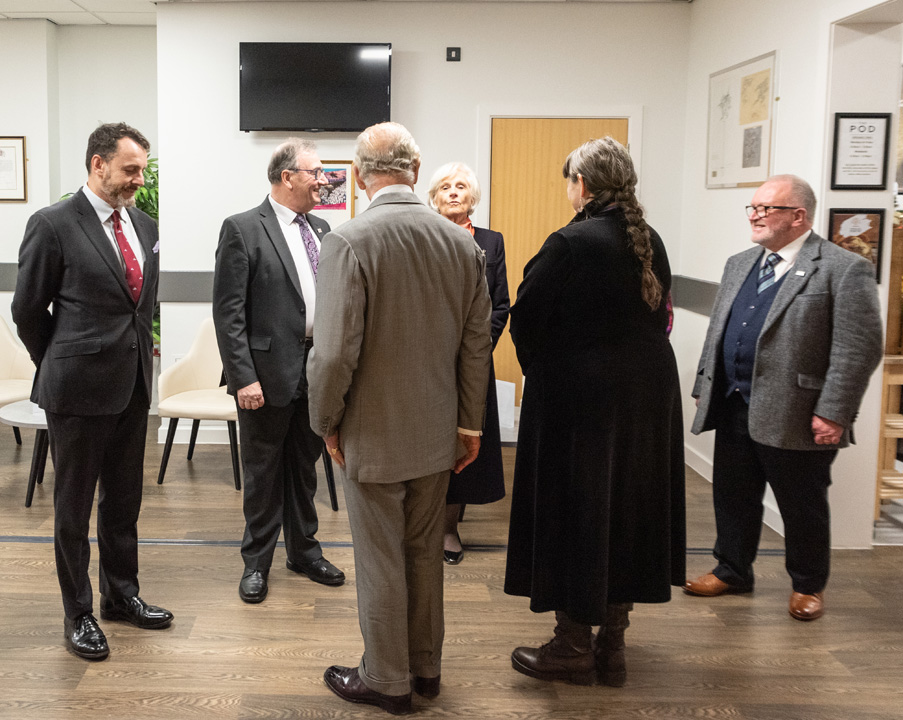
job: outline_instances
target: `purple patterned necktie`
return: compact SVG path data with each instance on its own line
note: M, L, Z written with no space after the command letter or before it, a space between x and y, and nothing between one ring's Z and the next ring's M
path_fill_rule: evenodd
M319 253L315 240L303 215L300 214L296 216L295 221L299 226L301 235L313 273L315 281L317 276Z

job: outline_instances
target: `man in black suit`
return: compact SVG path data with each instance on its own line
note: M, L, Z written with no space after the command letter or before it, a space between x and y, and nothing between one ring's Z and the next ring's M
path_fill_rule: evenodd
M326 585L341 585L346 576L325 559L315 535L319 525L314 500L317 483L315 464L323 449L322 441L309 426L306 360L311 347L320 238L331 229L325 221L308 213L320 202L320 189L328 183L313 143L292 137L276 149L268 166L271 193L259 207L226 219L221 230L215 266L213 313L228 392L237 398L244 475L244 509L246 527L241 550L245 566L238 595L247 603L261 603L268 593L268 574L281 528L284 533L288 569Z
M137 521L141 505L145 446L151 390L153 343L151 330L158 280L158 233L155 221L133 206L135 193L142 185L150 145L141 133L123 123L102 125L90 135L86 157L88 183L72 197L37 212L29 219L21 249L12 313L19 333L37 368L31 399L46 411L50 448L54 464L55 554L64 607L66 644L75 654L88 659L104 659L109 653L108 643L93 614L92 589L88 573L90 550L88 531L96 484L100 484L97 519L102 619L126 621L144 629L168 628L173 617L169 611L145 603L138 595Z

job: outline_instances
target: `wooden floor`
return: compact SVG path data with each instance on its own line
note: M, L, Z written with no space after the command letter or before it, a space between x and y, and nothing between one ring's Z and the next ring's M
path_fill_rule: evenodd
M385 718L382 710L340 702L323 684L322 673L329 664L356 664L362 647L357 621L352 551L343 497L337 514L319 497L320 537L327 558L346 571L348 582L340 588L325 588L284 569L284 549L277 548L267 601L254 607L241 602L236 591L242 568L238 547L243 527L240 494L234 491L226 446L199 446L192 462L185 461L183 445L174 451L165 485L155 484L161 451L155 441L157 421L152 417L143 510L140 524L142 597L172 610L177 617L171 629L152 633L119 623L101 622L112 647L109 660L93 664L70 655L63 647L61 602L55 574L52 543L52 471L37 491L32 508L24 508L25 480L35 435L23 430L23 447L16 447L8 427L0 437L0 718L14 720L80 718L146 719ZM581 687L535 681L511 670L509 655L515 645L546 642L553 626L552 616L530 614L526 599L504 596L503 589L508 502L469 508L460 532L468 549L462 565L446 568L446 635L441 696L431 702L415 696L415 706L422 717L521 720L603 718L702 718L740 720L899 720L903 715L903 547L836 553L825 618L809 624L792 620L785 611L790 583L783 569L782 540L766 528L757 567L757 588L754 594L709 600L676 593L670 604L637 606L628 635L628 683L625 688ZM714 535L709 484L688 470L689 569L694 574L710 570ZM509 488L514 449L505 449Z

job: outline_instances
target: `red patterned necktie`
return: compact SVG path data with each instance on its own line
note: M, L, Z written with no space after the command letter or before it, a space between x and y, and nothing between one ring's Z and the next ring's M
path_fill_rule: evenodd
M121 253L125 266L125 277L134 301L137 303L140 296L143 283L143 276L141 267L123 232L120 218L120 214L118 210L114 210L112 215L114 235Z

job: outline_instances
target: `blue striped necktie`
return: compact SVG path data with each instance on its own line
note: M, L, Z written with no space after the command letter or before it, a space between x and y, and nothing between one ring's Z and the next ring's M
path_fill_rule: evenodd
M776 253L770 253L766 259L765 263L759 271L757 282L757 294L761 294L765 290L775 283L775 266L783 259Z

